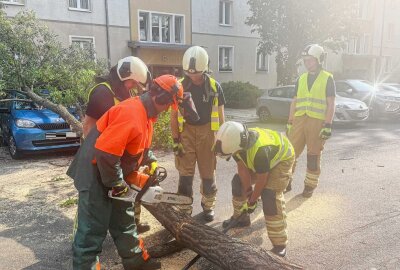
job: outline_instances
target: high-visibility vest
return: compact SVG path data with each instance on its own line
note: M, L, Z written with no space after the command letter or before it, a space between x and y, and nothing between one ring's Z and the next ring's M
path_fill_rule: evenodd
M219 108L218 101L218 93L217 84L216 80L210 77L208 77L210 83L210 87L212 90L213 101L212 101L211 122L211 130L216 131L218 131L220 126L219 119L219 111L218 106ZM178 113L178 120L179 132L183 132L183 128L185 120L179 110ZM183 78L178 81L183 84L184 79L185 78Z
M250 131L256 131L259 135L257 141L250 148L246 150L246 160L243 160L239 153L235 156L245 163L246 167L255 172L255 159L257 152L261 147L268 146L273 146L278 147L278 151L274 157L270 161L270 169L274 168L279 162L287 160L294 157L294 149L292 145L289 141L287 137L275 131L267 129L255 128L249 128Z
M88 96L88 100L89 100L92 93L94 89L100 85L102 85L106 86L107 89L111 92L113 96L114 104L115 105L119 104L121 101L116 96L116 95L112 89L110 84L107 82L103 82L96 85L89 90ZM132 90L129 92L131 97L137 96L137 93L133 90Z
M305 73L301 75L299 79L297 96L296 105L296 109L295 116L307 115L310 117L322 120L325 120L326 116L326 110L327 108L326 99L327 83L329 78L334 76L326 71L322 70L319 74L312 86L310 90L308 84L308 79L309 73Z

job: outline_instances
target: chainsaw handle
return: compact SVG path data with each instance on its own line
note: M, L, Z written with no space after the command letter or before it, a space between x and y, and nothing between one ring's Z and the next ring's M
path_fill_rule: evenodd
M157 167L154 174L152 175L155 176L155 181L157 184L160 183L165 180L167 176L167 172L165 168L163 167Z
M141 189L136 197L135 201L139 203L144 194L151 186L155 186L159 184L160 182L164 181L167 176L167 172L165 168L163 167L157 167L153 175L150 175L150 176L147 182L142 189Z

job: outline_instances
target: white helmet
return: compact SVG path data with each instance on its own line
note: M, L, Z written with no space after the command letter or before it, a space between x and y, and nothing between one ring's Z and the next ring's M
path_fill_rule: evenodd
M233 154L238 151L246 148L248 144L248 131L245 125L237 122L232 121L228 121L223 124L218 131L216 136L216 140L214 148L214 151L219 157L227 159Z
M193 46L186 50L184 54L182 64L184 72L185 71L189 73L202 73L207 71L209 62L209 58L208 54L205 49L199 46Z
M323 62L325 57L325 53L324 48L317 44L310 44L312 45L308 45L304 50L302 54L303 57L307 56L311 56L317 59L319 64L323 64L321 63Z
M148 69L146 65L140 58L132 56L129 56L119 60L117 66L117 74L121 81L123 81L131 79L143 84L146 84L149 78L148 77L149 73Z

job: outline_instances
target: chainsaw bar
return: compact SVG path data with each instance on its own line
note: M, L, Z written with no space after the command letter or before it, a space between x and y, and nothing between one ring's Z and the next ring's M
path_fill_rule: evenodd
M193 198L182 195L176 194L177 193L162 192L164 193L155 195L154 200L160 203L164 203L180 205L192 205L193 201ZM143 203L146 203L144 200Z

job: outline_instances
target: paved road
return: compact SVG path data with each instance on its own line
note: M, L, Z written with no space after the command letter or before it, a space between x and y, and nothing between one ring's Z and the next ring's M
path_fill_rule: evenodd
M400 146L399 141L400 123L376 123L353 127L339 127L335 129L334 136L327 144L322 163L323 172L321 178L321 184L313 197L307 200L298 195L302 192L305 167L305 156L300 159L292 192L287 195L288 228L290 236L288 259L311 269L400 269L400 187L399 174ZM55 156L31 159L16 162L9 159L4 150L0 150L0 269L69 269L71 253L69 237L74 208L65 209L59 207L60 202L75 195L72 185L64 176L65 168L71 157L61 157ZM231 180L235 170L234 162L219 161L217 174L219 190L216 212L218 217L211 226L220 227L222 221L230 216L232 209L230 201ZM262 211L258 210L252 217L253 223L250 228L233 230L230 234L268 249L272 248L266 234ZM160 162L169 169L170 177L163 184L165 189L175 191L177 175L173 166L173 158L171 153L160 157ZM186 251L163 260L164 269L179 269L194 255L191 251ZM105 244L102 259L108 269L122 269L112 244L109 240ZM160 238L159 233L154 231L144 235L148 243L157 242ZM195 183L195 214L200 211L200 203L198 194L199 184L198 178ZM193 269L210 269L210 264L203 260ZM276 123L261 126L283 130L283 124Z

